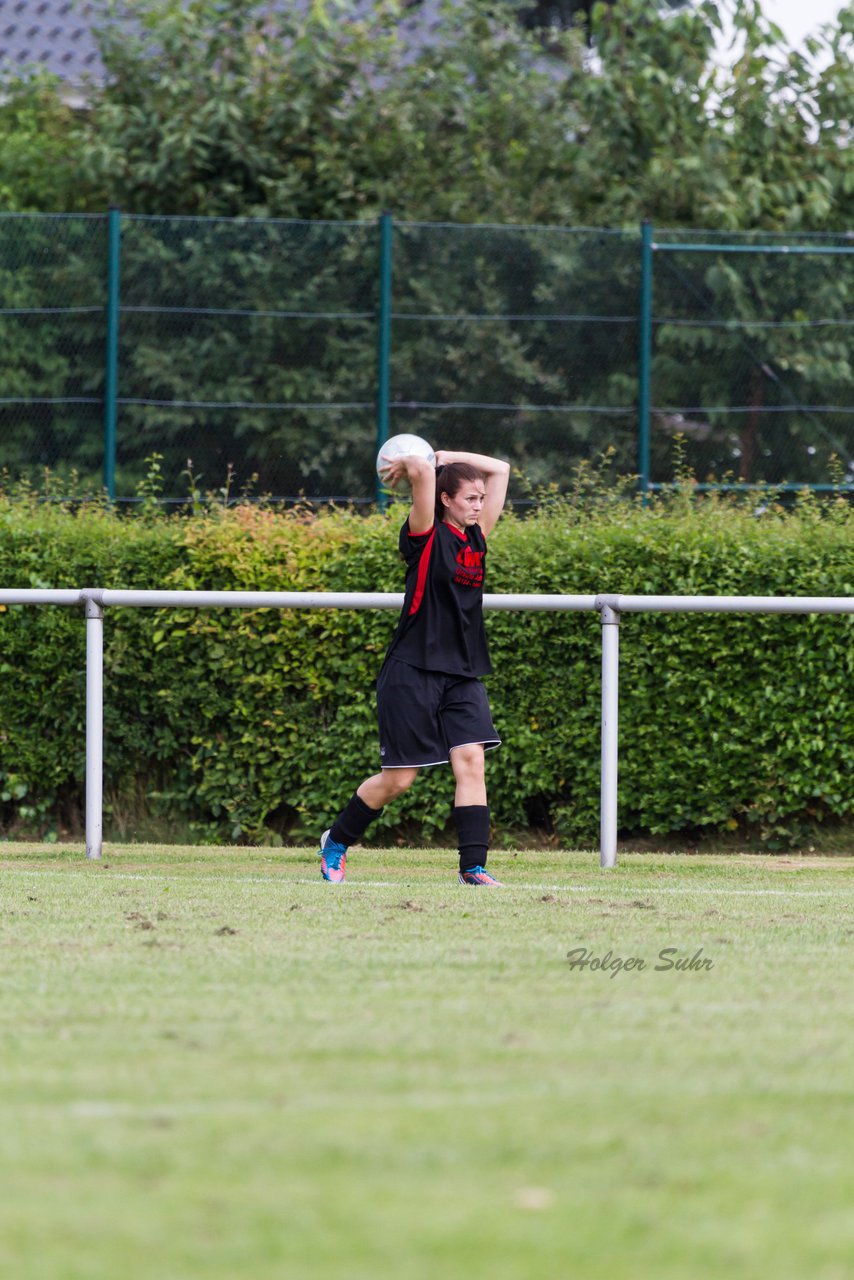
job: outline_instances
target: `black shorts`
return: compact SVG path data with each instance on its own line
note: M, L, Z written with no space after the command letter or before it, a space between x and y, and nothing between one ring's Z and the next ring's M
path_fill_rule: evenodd
M384 664L377 682L377 704L382 768L425 767L448 762L450 753L455 747L472 744L483 744L486 749L498 747L500 741L493 724L486 690L479 679L423 670L393 659Z

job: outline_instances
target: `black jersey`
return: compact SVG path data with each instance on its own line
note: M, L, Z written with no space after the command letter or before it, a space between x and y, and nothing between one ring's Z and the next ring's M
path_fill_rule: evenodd
M480 525L470 526L464 534L446 522L437 522L424 534L411 535L408 519L401 529L399 547L406 564L405 598L397 629L386 656L425 670L465 676L480 676L491 672L484 627L482 605L487 545Z

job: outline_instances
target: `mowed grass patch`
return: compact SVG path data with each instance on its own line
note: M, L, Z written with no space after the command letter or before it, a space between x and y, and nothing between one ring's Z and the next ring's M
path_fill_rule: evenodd
M854 932L854 859L624 856L615 871L602 872L594 852L494 853L489 866L508 883L501 892L458 887L450 851L354 851L344 887L322 884L313 851L112 846L100 863L86 863L79 848L0 846L0 1038L0 1270L32 1280L170 1277L601 1277L848 1277L854 1249L850 979ZM569 951L611 967L571 966Z

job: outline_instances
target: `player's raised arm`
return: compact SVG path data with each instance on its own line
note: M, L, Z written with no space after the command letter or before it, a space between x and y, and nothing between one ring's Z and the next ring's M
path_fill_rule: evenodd
M456 462L466 463L476 468L484 475L485 498L478 522L485 536L489 535L497 522L504 508L511 469L507 462L489 456L466 452L441 450L436 452L436 467Z
M434 523L434 517L436 482L436 469L433 463L415 455L409 455L394 458L383 467L381 473L384 483L394 488L401 479L405 479L411 488L412 501L409 517L410 532L417 535L428 531Z

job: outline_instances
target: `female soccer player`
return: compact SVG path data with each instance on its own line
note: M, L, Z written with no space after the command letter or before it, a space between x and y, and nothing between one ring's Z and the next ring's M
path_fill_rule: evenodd
M411 787L420 769L450 761L456 783L454 815L459 847L459 882L469 885L500 886L485 869L489 839L489 814L485 781L484 752L499 745L481 676L491 672L483 621L482 599L488 536L503 511L509 477L508 463L473 453L438 451L433 465L415 456L396 458L384 469L383 480L392 485L405 477L412 489L412 506L400 532L400 550L406 564L405 597L401 615L377 682L381 771L363 781L320 842L321 874L326 881L344 881L348 847L358 842L385 805Z

